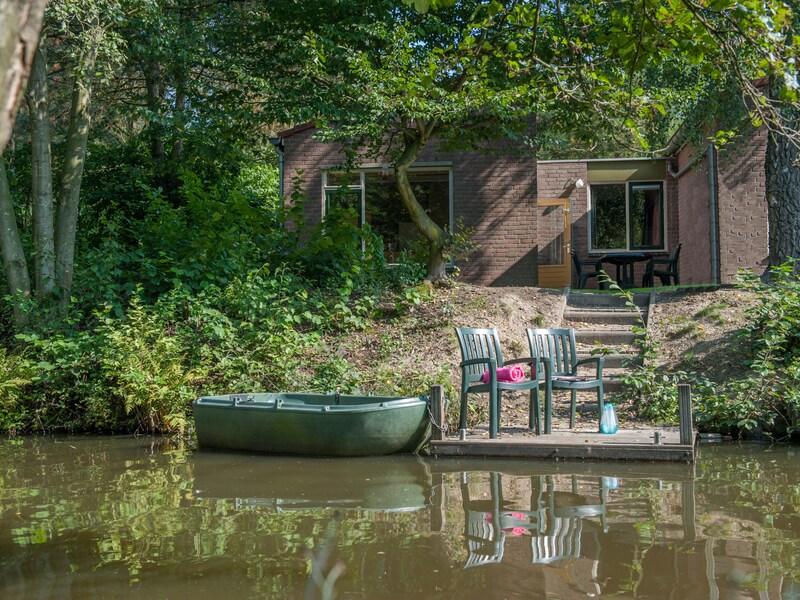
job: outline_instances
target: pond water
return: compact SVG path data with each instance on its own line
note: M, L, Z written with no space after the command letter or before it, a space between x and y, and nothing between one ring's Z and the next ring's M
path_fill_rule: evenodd
M622 598L741 598L800 599L800 448L729 444L701 445L697 465L499 461L428 460L411 456L332 460L199 452L179 442L142 437L17 438L0 441L0 598L310 598L382 599L411 598L581 598L613 595Z

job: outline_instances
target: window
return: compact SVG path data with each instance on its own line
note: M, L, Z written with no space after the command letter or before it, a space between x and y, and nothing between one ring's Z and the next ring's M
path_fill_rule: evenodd
M590 189L590 208L589 212L590 234L590 251L644 251L665 250L663 182L630 182L610 184L591 184Z
M382 168L368 169L348 174L333 172L325 172L324 179L325 211L334 204L338 206L353 206L359 216L359 224L368 223L374 232L383 239L385 257L388 263L398 262L401 252L408 250L413 243L422 239L416 227L412 222L402 202L393 173ZM409 176L416 198L432 219L441 227L450 229L451 223L451 198L450 171L446 169L424 168L410 171Z

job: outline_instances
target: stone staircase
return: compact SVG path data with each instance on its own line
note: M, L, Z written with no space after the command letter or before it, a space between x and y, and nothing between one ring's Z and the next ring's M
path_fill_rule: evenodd
M626 361L634 361L638 350L634 343L639 335L632 331L634 326L641 326L642 319L646 328L650 303L650 293L634 294L633 299L638 310L626 305L626 299L615 295L570 290L567 295L566 304L561 321L561 327L570 327L575 329L576 340L579 359L588 357L599 347L614 349L605 355L604 374L604 390L609 393L620 389L619 375L624 371Z

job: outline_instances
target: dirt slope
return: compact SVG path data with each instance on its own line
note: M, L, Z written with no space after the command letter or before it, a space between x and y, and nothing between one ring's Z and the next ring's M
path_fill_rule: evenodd
M527 327L559 327L564 301L562 291L527 287L483 287L458 284L451 287L435 290L433 298L377 321L373 329L342 338L330 338L327 350L335 352L347 361L359 375L360 392L384 394L425 394L432 383L448 383L450 387L451 421L455 420L460 382L460 354L453 327L493 327L498 328L506 359L528 355L525 331ZM650 314L648 329L653 339L663 345L658 367L670 370L680 368L698 371L713 379L719 379L737 369L741 350L734 337L744 322L744 311L753 299L739 290L721 289L713 291L659 293ZM523 426L527 419L527 397L504 397L501 426ZM563 426L567 414L568 394L558 394L555 400L555 427ZM580 417L580 425L590 428L594 426L597 413L593 410ZM486 403L483 399L471 419L477 422L485 417ZM632 419L633 410L623 410L623 418Z

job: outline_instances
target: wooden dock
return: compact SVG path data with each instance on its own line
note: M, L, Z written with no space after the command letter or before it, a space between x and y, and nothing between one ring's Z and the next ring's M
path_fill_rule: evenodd
M467 435L466 439L450 438L430 441L430 453L433 458L446 457L548 459L560 460L577 459L693 463L695 458L695 444L680 444L680 431L676 428L656 429L620 429L616 434L603 434L592 431L555 431L548 435L533 435L525 430L503 430L498 439L489 439L487 435Z
M667 428L621 427L615 434L604 434L595 430L557 430L545 435L536 435L524 428L502 428L497 439L489 439L488 428L476 428L462 431L458 436L447 436L444 431L444 402L442 386L433 386L431 393L432 420L435 426L429 446L430 455L435 458L453 457L466 458L478 458L576 460L602 460L694 463L697 435L692 426L691 394L689 385L681 384L678 388L680 415L680 426Z

